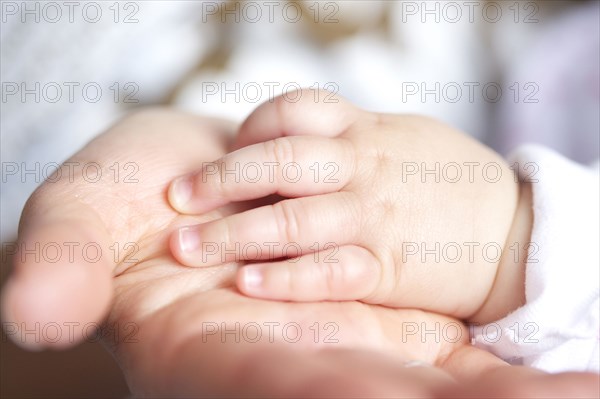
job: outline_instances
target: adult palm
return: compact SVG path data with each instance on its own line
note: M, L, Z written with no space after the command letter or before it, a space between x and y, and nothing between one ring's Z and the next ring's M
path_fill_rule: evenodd
M118 360L134 394L144 396L352 396L436 396L462 392L467 385L452 386L450 374L461 382L484 376L489 384L485 392L494 395L506 388L506 378L520 378L517 392L532 390L572 393L574 379L589 392L594 375L567 375L548 383L546 375L526 369L509 367L497 358L468 346L468 332L459 321L416 310L397 310L354 302L293 303L264 301L245 297L235 289L234 276L241 264L230 263L208 268L191 268L180 265L169 253L169 235L179 226L210 220L257 205L248 203L231 205L203 215L186 216L176 213L166 201L167 186L174 177L198 169L203 163L217 159L228 150L233 126L223 122L159 109L135 113L88 144L32 195L22 216L14 274L3 290L3 320L21 327L16 341L29 348L70 346L85 337L91 324L105 319L105 341ZM61 327L60 334L37 336L23 333L34 325ZM439 367L403 367L404 363L416 359ZM478 391L477 384L469 384L469 391Z

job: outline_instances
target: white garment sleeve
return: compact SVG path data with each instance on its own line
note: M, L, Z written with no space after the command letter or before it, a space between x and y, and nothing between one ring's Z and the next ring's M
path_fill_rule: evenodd
M592 169L579 165L546 148L530 145L519 148L509 159L511 163L517 162L520 178L532 182L534 219L525 280L526 304L500 320L470 329L472 344L488 351L513 364L522 364L550 372L577 371L599 371L600 300L599 296L600 276L599 241L600 219L599 178L598 163Z

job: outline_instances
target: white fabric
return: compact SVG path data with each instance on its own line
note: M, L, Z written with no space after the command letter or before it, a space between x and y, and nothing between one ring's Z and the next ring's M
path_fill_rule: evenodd
M534 220L531 239L540 250L535 254L531 254L526 267L526 304L500 320L483 326L477 326L472 329L472 343L514 364L521 364L552 372L575 371L599 371L599 352L600 310L599 287L600 283L599 236L600 219L599 180L598 166L587 168L571 161L546 148L535 146L520 147L511 157L511 163L519 162L521 179L529 175L532 179ZM533 162L538 171L533 174L534 168L524 169L525 162Z

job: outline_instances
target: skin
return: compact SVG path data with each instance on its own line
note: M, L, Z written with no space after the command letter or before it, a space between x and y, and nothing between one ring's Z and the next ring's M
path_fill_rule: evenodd
M462 133L429 118L409 115L385 115L364 111L329 93L306 90L295 95L301 100L293 103L281 96L260 106L241 127L235 151L174 182L169 191L170 203L180 212L190 214L205 212L235 201L250 200L276 194L289 199L210 222L186 227L176 232L172 238L173 255L187 266L211 266L220 261L237 259L263 261L241 269L238 275L238 288L247 295L259 298L300 301L331 300L355 300L392 307L419 308L481 323L495 321L524 303L524 268L527 252L520 250L517 259L510 248L526 248L531 228L531 203L528 187L519 187L513 172L498 154ZM461 178L455 180L456 166L443 178L423 175L414 168L433 170L437 164L440 171L447 165L458 166ZM271 172L265 166L259 177L253 170L237 177L231 173L236 166L255 165L274 165ZM286 176L284 165L298 164L302 173L298 180ZM221 245L228 242L241 243L237 253ZM292 243L302 252L292 251L293 260L284 260ZM483 251L487 244L494 244L500 251ZM437 256L425 253L438 245ZM260 251L240 249L260 246ZM314 165L319 165L320 175L316 175ZM450 244L451 252L441 251ZM494 169L484 169L484 165L493 165Z
M70 161L97 162L107 168L115 163L133 162L140 168L134 177L138 183L115 182L111 173L96 184L85 180L77 167L74 179L43 184L28 201L20 223L19 244L60 242L98 242L106 255L92 263L76 250L74 259L62 258L55 263L15 254L15 270L2 292L2 320L30 329L34 323L79 323L70 339L66 333L57 342L34 341L31 334L10 334L11 338L28 349L65 348L82 339L84 323L104 321L113 330L103 336L107 348L117 357L134 396L187 397L211 396L292 397L463 397L467 395L497 397L498 392L519 396L528 395L597 396L598 376L587 374L548 375L531 369L509 366L493 356L468 345L468 333L457 320L421 310L393 309L354 301L298 303L267 301L244 296L236 289L235 277L242 264L233 262L202 268L185 267L173 258L169 249L169 236L181 226L208 221L258 206L254 203L240 203L193 216L180 215L167 202L167 188L173 177L196 170L203 162L217 159L229 151L228 132L234 128L221 122L163 110L146 110L124 120L80 150ZM266 329L258 343L233 339L202 327L210 322L230 329L236 323L295 322L303 329L302 339L292 344L277 334L271 343L266 337ZM432 330L436 324L458 326L459 339L405 334L402 323L416 323ZM315 323L336 323L338 343L326 343L322 338L315 343L310 328ZM109 247L114 244L136 243L137 251L130 256L122 250L116 262ZM430 366L404 367L406 360L426 361Z

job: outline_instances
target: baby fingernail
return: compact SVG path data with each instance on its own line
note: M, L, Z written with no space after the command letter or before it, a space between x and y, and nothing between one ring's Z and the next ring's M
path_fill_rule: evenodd
M263 279L262 272L258 268L250 266L246 266L243 270L243 279L246 289L254 291L260 288Z
M178 230L178 239L180 250L185 253L186 252L191 252L197 250L200 246L201 241L199 232L195 228L189 227L183 227Z
M413 361L408 361L403 364L403 366L407 368L422 367L431 367L431 365L425 362L420 361L416 360L411 360Z
M193 188L192 182L190 178L186 176L177 179L171 184L170 191L170 201L174 208L178 209L184 209L186 204L188 203L192 196L192 192Z

